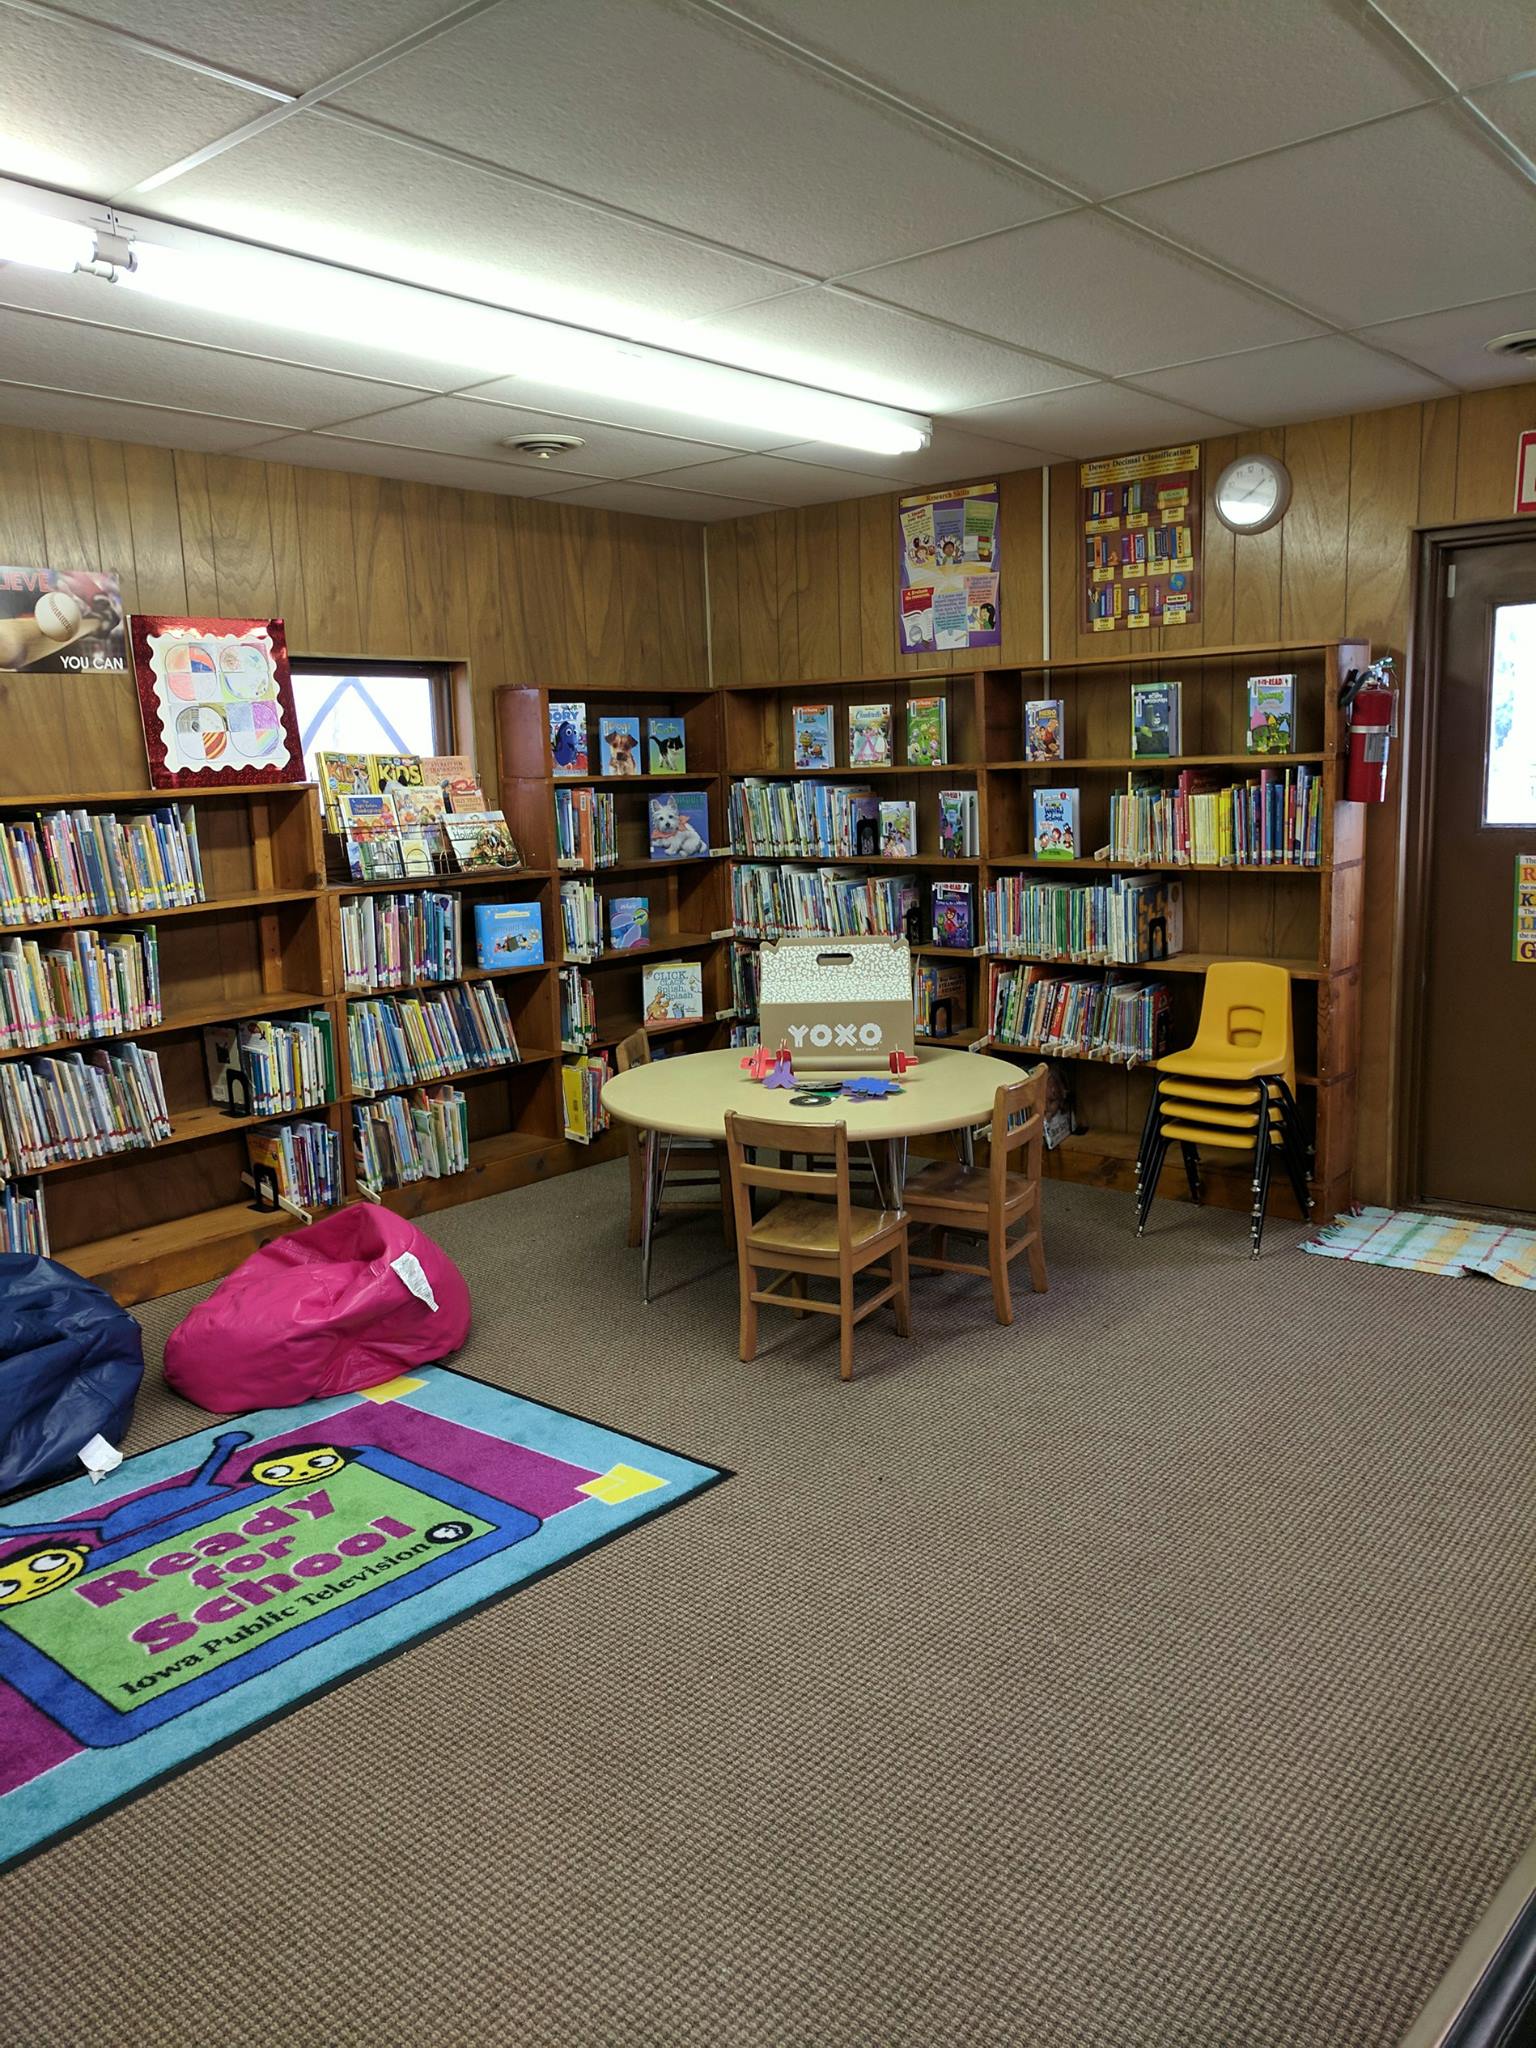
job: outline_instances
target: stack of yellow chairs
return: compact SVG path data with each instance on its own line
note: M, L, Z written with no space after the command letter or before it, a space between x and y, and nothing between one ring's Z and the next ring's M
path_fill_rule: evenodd
M1253 1153L1251 1251L1259 1255L1271 1173L1278 1152L1305 1218L1311 1211L1308 1177L1310 1151L1295 1100L1295 1063L1289 971L1265 962L1214 963L1207 972L1199 1023L1194 1043L1155 1062L1157 1080L1143 1131L1137 1165L1137 1234L1143 1233L1169 1146L1179 1144L1192 1198L1201 1201L1200 1149Z

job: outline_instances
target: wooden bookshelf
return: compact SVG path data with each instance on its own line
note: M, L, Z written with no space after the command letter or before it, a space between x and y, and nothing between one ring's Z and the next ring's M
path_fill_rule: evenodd
M989 966L1030 956L986 953L984 900L996 876L1023 871L1083 884L1119 873L1166 872L1183 883L1185 948L1172 959L1116 972L1166 980L1170 990L1170 1046L1193 1037L1206 970L1223 959L1270 959L1291 971L1301 1102L1316 1141L1314 1192L1320 1214L1338 1213L1351 1199L1362 901L1363 809L1341 801L1343 730L1336 693L1344 674L1371 658L1365 642L1287 641L1007 668L730 687L721 691L727 776L878 782L880 794L917 802L919 853L888 864L918 874L922 931L930 933L930 885L951 870L973 883L976 947L967 951L921 947L968 968L972 1026L941 1043L978 1046L1028 1064L1047 1056L1069 1064L1081 1130L1048 1157L1048 1171L1073 1179L1128 1189L1152 1081L1147 1070L1097 1057L1037 1052L986 1037ZM1258 767L1303 764L1322 771L1323 833L1320 864L1224 867L1038 858L1015 851L1032 843L1032 791L1048 777L1079 789L1081 845L1091 849L1107 843L1109 795L1129 779L1192 768L1233 769L1232 782ZM830 703L838 752L846 762L848 706L889 700L896 760L888 766L794 769L792 708L802 704ZM1180 680L1184 754L1157 762L1129 755L1131 681ZM1247 677L1278 672L1296 675L1296 752L1258 757L1244 751ZM937 854L937 793L942 786L977 790L982 854L975 860L946 860ZM902 761L908 699L936 694L947 699L950 764L937 768ZM1052 763L1021 760L1024 701L1049 696L1063 700L1063 756ZM1205 1175L1212 1197L1248 1206L1247 1172L1210 1161ZM763 864L881 868L882 860L838 857L831 863L762 855ZM1093 964L1041 960L1045 964L1091 974ZM1183 1191L1182 1171L1165 1176L1164 1193ZM1275 1190L1271 1199L1283 1214L1290 1190Z

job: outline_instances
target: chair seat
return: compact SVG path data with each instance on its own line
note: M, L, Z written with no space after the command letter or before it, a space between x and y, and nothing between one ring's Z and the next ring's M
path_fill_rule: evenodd
M778 1251L836 1257L838 1251L837 1210L834 1205L806 1198L791 1198L780 1201L763 1219L752 1226L748 1249L752 1254ZM850 1241L856 1249L901 1226L903 1220L897 1213L854 1206L849 1209Z
M1154 1064L1158 1072L1173 1075L1184 1075L1196 1080L1250 1082L1283 1074L1272 1053L1256 1056L1245 1048L1235 1047L1224 1050L1201 1050L1192 1047L1161 1056Z
M1177 1102L1164 1100L1159 1104L1159 1120L1162 1128L1169 1131L1175 1123L1211 1129L1219 1128L1252 1131L1257 1129L1259 1121L1258 1111L1216 1109L1203 1104ZM1269 1121L1273 1130L1283 1129L1283 1114L1278 1107L1271 1106Z
M904 1205L909 1208L926 1201L934 1201L958 1207L985 1208L988 1200L989 1176L987 1169L968 1166L957 1160L934 1160L907 1180L903 1196ZM1010 1173L1005 1175L1005 1202L1011 1202L1028 1194L1033 1184L1026 1175Z
M1236 1150L1249 1151L1254 1147L1256 1133L1251 1130L1245 1133L1222 1128L1165 1121L1161 1126L1162 1136L1178 1142Z
M1158 1080L1158 1095L1167 1101L1199 1102L1230 1107L1240 1105L1257 1105L1259 1098L1258 1085L1239 1081L1226 1084L1211 1083L1174 1077Z

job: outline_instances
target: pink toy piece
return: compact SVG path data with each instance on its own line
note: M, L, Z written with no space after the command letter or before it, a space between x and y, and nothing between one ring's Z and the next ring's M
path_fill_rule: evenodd
M165 1379L179 1394L218 1414L289 1405L372 1386L456 1351L468 1335L471 1317L467 1285L451 1258L412 1224L384 1206L358 1203L267 1243L250 1256L180 1323L165 1344Z
M752 1080L760 1082L764 1080L775 1065L776 1056L763 1046L759 1045L751 1051L748 1056L740 1061L740 1067Z

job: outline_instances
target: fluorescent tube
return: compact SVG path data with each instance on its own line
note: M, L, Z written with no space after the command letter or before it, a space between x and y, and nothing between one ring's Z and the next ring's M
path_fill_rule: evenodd
M29 267L68 273L90 260L94 244L93 232L85 225L0 203L0 262L12 262Z

